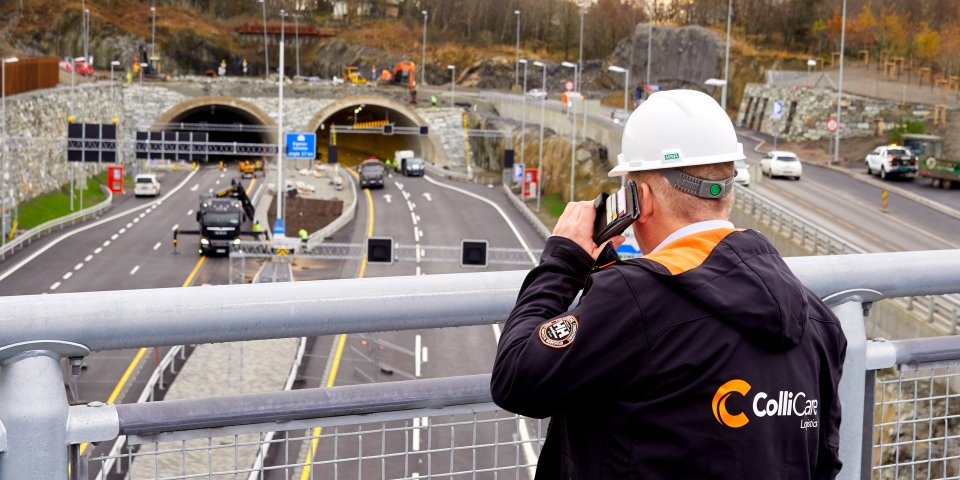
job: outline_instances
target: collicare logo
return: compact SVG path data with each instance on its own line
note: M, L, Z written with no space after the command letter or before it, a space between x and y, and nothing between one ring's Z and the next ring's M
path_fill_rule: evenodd
M781 416L794 416L801 417L800 429L818 428L818 399L808 398L806 393L780 390L774 399L764 391L757 392L754 396L751 403L753 416L757 418ZM750 421L745 411L733 415L728 411L726 402L735 393L745 398L752 388L750 384L743 380L733 379L723 384L714 395L712 402L712 411L715 418L721 425L733 428L741 428Z
M738 428L747 424L750 421L744 413L733 415L728 412L726 406L727 399L734 393L738 393L742 396L746 396L751 387L746 381L735 379L727 382L720 387L714 396L712 403L712 411L719 424L733 428Z

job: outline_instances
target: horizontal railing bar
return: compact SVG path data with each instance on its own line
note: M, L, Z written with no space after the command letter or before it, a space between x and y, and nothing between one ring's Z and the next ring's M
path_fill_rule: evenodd
M960 335L948 336L910 339L888 342L894 345L896 352L896 365L910 365L914 366L922 364L953 361L960 361Z
M514 305L526 271L510 271L417 276L330 280L274 284L209 286L202 288L174 288L16 296L0 298L0 345L45 340L58 340L79 343L94 351L221 342L480 325L486 325L505 320ZM908 252L789 258L786 263L817 296L824 297L847 291L873 291L865 301L909 295L930 295L960 292L960 250Z
M382 412L444 407L491 402L490 375L472 375L466 376L355 385L327 388L318 388L206 398L117 405L121 435L148 435L171 431L213 428L268 422L284 423L304 419L362 415Z
M42 340L59 340L82 344L93 351L294 337L480 325L504 321L513 307L526 271L507 271L440 275L331 280L270 284L212 286L188 289L173 288L0 297L0 346ZM786 263L813 292L822 298L846 291L873 291L865 301L910 295L960 293L960 250L788 258Z

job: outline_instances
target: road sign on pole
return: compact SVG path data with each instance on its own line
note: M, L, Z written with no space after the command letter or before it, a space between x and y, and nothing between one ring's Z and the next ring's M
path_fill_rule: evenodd
M827 130L832 133L832 132L836 132L839 126L838 122L835 118L831 118L827 120L826 125Z
M315 159L316 155L316 137L315 133L286 133L287 157L291 159Z
M772 108L771 119L778 120L782 118L783 110L783 103L780 101L774 101Z

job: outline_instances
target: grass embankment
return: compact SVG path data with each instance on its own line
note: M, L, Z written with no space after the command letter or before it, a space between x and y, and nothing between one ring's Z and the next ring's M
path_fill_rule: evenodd
M69 184L57 190L38 197L20 205L17 230L28 230L49 221L72 213L70 209L70 188ZM81 195L84 208L93 206L105 200L106 196L99 185L106 185L107 173L103 172L99 175L87 177L87 190L78 189L74 191L74 212L80 210ZM129 179L125 177L126 184Z

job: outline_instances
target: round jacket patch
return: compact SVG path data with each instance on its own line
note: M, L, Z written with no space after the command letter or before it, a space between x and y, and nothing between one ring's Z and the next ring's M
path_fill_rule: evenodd
M565 316L547 322L541 325L539 331L539 337L541 342L546 346L553 348L563 348L571 344L575 338L578 327L578 321L576 317L572 316Z

